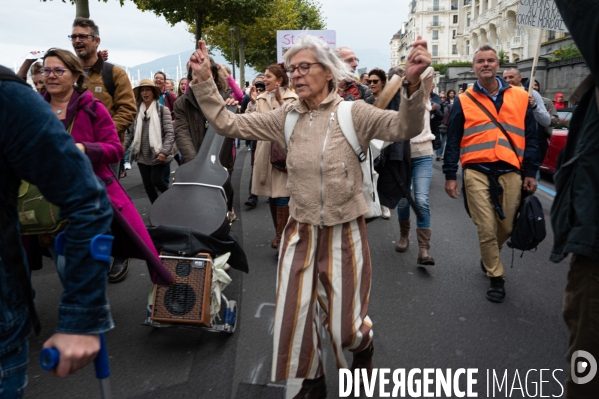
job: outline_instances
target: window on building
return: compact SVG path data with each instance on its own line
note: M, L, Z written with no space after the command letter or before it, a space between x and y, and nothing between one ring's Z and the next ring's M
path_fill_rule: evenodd
M433 45L432 48L432 56L437 57L438 55L438 45Z
M457 1L453 2L455 1L452 1L451 6L451 10L458 10L458 3Z
M439 11L439 0L433 0L433 11Z
M469 55L470 53L470 42L468 39L466 42L466 55Z
M555 40L556 38L556 31L549 31L548 36L548 40Z
M439 39L438 35L439 37L439 31L437 30L433 30L432 33L432 40L437 40Z
M455 39L456 37L456 32L455 28L452 32L452 39Z
M452 46L452 53L453 55L457 55L458 53L457 46L458 45L454 44Z
M467 27L470 27L471 17L470 13L468 13L467 16Z
M433 26L439 26L439 17L440 16L437 15L433 16Z
M453 24L457 24L458 22L458 15L453 15Z
M432 65L437 65L438 63L438 61L434 60L432 61Z

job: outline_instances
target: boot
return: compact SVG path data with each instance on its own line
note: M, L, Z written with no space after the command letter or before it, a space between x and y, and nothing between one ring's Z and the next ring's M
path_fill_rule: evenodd
M289 217L289 209L288 205L283 207L277 207L277 223L276 232L277 254L280 250L280 244L283 231L288 221Z
M302 383L302 387L300 391L292 399L323 399L327 398L327 392L325 379L324 375L320 377L315 379L305 379Z
M396 249L394 249L398 252L404 252L408 249L409 245L410 220L404 221L399 220L400 232L400 238L397 244L396 245Z
M275 230L276 232L277 226L277 207L275 203L269 201L269 206ZM271 247L276 249L277 247L277 237L275 236L271 243Z
M430 239L432 231L431 229L421 228L417 228L417 237L419 245L419 251L418 255L417 264L424 265L435 265L435 261L433 257L431 257L429 252L430 246Z
M124 280L128 272L129 264L130 259L120 258L116 258L116 257L112 259L111 267L109 273L109 283L117 283Z

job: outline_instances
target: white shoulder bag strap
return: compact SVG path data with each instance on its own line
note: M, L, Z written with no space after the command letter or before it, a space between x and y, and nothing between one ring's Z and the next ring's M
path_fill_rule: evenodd
M294 129L300 115L295 109L292 109L291 111L287 113L285 123L285 140L287 148L288 150L289 148L290 137L292 134Z
M363 175L363 181L370 186L369 190L372 194L373 191L371 179L370 180L371 173L369 169L369 162L367 162L367 157L359 143L354 126L351 112L354 101L344 101L339 104L337 111L338 122L343 134L360 161L360 163Z

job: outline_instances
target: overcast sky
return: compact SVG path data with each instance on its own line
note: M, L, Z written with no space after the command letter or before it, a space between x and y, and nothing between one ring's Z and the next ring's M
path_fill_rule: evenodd
M99 26L102 42L100 47L110 49L110 61L123 65L133 66L150 61L163 56L174 54L194 48L193 38L186 30L186 24L180 23L172 27L164 19L152 13L139 11L131 1L126 1L125 6L121 8L117 0L110 0L106 3L90 0L90 15ZM39 0L0 0L0 64L11 67L15 64L18 68L23 61L22 57L32 50L45 50L51 47L58 47L72 50L71 43L67 36L71 31L71 26L75 13L75 6L58 0L43 3ZM327 29L336 30L338 45L348 45L355 48L374 48L385 53L389 53L389 43L393 34L397 32L407 17L409 0L373 0L369 1L347 0L321 0L323 14L326 20Z

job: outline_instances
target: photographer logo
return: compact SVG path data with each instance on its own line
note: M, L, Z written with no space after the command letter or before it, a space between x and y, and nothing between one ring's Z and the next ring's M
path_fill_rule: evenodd
M593 355L586 351L578 350L572 354L571 361L571 377L574 383L581 385L590 382L595 376L597 372L597 362Z

